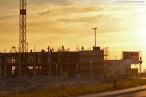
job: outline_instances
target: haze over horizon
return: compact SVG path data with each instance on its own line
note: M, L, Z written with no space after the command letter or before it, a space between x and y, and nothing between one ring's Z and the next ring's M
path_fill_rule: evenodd
M91 48L94 44L94 32L92 29L93 27L97 27L97 46L106 47L110 47L110 55L111 59L115 59L116 55L118 60L119 58L120 60L122 51L142 51L142 56L144 61L146 60L146 37L145 39L146 33L146 29L145 25L146 21L146 9L145 5L120 5L109 4L108 6L109 1L105 0L104 3L106 4L100 4L100 0L99 1L95 0L81 0L76 1L72 0L29 0L27 8L27 41L29 44L29 49L33 49L35 45L37 51L38 50L45 49L49 46L58 50L63 44L65 48L69 48L72 50L76 50L77 44L80 49L83 45L85 49ZM19 0L10 0L9 2L5 0L0 0L0 36L1 34L0 41L0 49L1 53L6 47L8 52L12 48L10 47L14 46L18 47L19 33ZM143 65L146 63L144 62Z

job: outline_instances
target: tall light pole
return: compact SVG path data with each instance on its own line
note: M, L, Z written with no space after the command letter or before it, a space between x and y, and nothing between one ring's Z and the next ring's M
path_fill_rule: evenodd
M95 32L95 48L96 46L96 29L98 28L92 28Z

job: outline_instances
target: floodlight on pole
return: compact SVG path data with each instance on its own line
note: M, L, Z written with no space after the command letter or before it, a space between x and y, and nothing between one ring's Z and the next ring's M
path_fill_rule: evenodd
M92 28L95 32L95 48L96 46L96 29L98 28Z

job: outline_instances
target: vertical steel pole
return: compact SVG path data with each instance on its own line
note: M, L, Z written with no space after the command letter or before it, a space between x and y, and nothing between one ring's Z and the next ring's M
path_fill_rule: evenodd
M95 32L95 48L96 46L96 29L98 28L92 28Z

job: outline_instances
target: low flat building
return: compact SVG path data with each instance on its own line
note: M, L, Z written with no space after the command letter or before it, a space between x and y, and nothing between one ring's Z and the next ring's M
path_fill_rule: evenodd
M121 60L104 60L104 70L105 76L138 76L138 70L140 70L141 72L141 64L138 63L141 62L142 64L142 60L140 56L139 55L140 52L134 51L125 51L124 50L123 55ZM131 64L132 66L132 64L139 65L137 68L132 68ZM139 66L140 68L138 68Z
M109 76L112 76L119 75L117 76L122 75L127 75L127 70L131 69L131 60L105 60L104 67L105 71L108 77Z

